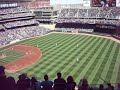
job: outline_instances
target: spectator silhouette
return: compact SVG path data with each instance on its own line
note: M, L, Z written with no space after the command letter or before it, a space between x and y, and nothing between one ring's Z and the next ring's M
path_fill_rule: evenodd
M80 81L80 82L78 86L78 90L89 90L89 88L88 81L85 79L81 80Z
M30 79L24 74L23 74L19 76L19 80L17 82L17 86L18 90L28 90L30 87Z
M10 77L7 78L7 87L8 89L6 90L16 90L16 83L14 78L10 76Z
M7 78L5 74L5 70L4 72L5 68L4 66L0 66L0 90L7 90Z
M36 85L37 81L36 77L32 77L31 80L31 86L32 90L36 90Z
M75 90L76 82L75 84L74 80L72 76L68 76L67 81L67 90Z
M104 90L104 86L101 84L100 83L99 88L98 90Z
M120 83L118 83L116 90L120 90Z
M92 88L94 87L90 87L89 90L96 90Z
M44 80L46 80L41 82L42 90L52 90L53 82L48 79L48 75L44 75Z
M106 85L109 86L105 89L108 90L114 90L114 87L109 83Z
M61 72L57 73L57 79L54 80L54 90L65 90L66 88L66 81L62 78L61 77L61 73L59 73Z

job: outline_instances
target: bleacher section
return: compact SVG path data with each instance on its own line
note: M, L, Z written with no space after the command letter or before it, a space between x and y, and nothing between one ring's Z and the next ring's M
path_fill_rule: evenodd
M12 14L21 13L30 12L28 8L24 7L16 7L14 8L2 9L0 11L0 15Z
M20 21L9 22L4 24L5 27L8 28L13 28L21 26L25 26L38 24L38 22L36 20L32 19L28 20Z
M120 15L120 8L118 7L104 7L106 8L98 7L100 8L96 7L92 7L88 8L65 8L60 11L57 19L56 20L57 23L56 26L57 31L59 27L59 32L60 30L60 28L67 28L66 32L67 31L70 32L69 28L78 29L80 29L76 31L80 32L78 31L89 32L97 32L111 34L116 34L116 30L119 25L120 27L120 19L119 21ZM61 29L62 32L64 30L62 29ZM86 30L86 29L90 29L91 30ZM70 31L73 32L73 31L74 30Z
M14 7L16 8L0 9L0 46L4 45L9 44L12 42L18 40L16 41L28 38L35 36L42 35L46 34L49 30L45 28L41 27L38 26L39 22L37 22L34 18L34 14L30 12L30 10L28 8L24 7Z
M88 8L66 8L61 10L59 16L59 18L71 18L69 17L76 18L87 18L85 19L91 18L93 18L96 19L94 18L99 19L119 19L120 13L120 8L116 7L110 7L112 8L108 7L109 8L105 7L107 8L95 7L92 7Z

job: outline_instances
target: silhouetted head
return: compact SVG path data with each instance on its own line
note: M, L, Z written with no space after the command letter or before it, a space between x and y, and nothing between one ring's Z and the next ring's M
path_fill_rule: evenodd
M86 86L87 88L88 84L88 81L85 79L83 79L82 82L82 86Z
M9 76L7 79L8 84L9 83L13 83L11 84L15 83L15 79L13 77Z
M120 83L118 83L117 87L120 88Z
M93 87L90 87L89 90L94 90Z
M47 81L48 79L48 75L44 75L44 80Z
M30 79L33 81L37 81L35 76L34 76Z
M19 80L22 80L22 75L20 75L18 76Z
M112 85L110 83L106 84L108 85L108 87Z
M21 79L24 80L27 78L26 75L27 74L21 74Z
M0 66L0 76L5 74L5 67L4 66Z
M103 84L100 84L99 89L101 90L105 89L104 88Z
M67 81L67 83L75 82L74 81L72 76L68 76Z
M114 90L114 86L111 86L111 90Z
M59 78L61 78L61 73L59 71L57 74L58 79Z

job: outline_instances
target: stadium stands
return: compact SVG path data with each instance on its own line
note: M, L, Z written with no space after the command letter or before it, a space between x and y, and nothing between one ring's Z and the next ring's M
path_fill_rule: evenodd
M0 11L0 15L13 14L17 13L21 13L30 12L29 9L28 9L25 7L15 7L17 8L13 8L1 9Z
M49 30L43 27L40 27L38 26L39 22L37 22L34 18L34 14L30 12L30 10L25 7L16 7L14 8L1 9L0 12L0 24L1 22L0 29L0 46L4 45L9 44L14 41L19 40L20 40L32 37L34 36L43 35L49 32Z
M12 28L20 26L33 25L37 24L39 23L35 20L34 19L30 20L18 21L5 23L4 26L7 28Z
M99 7L100 8L96 7L88 7L90 8L86 7L88 8L63 8L60 12L57 19L56 20L57 24L56 25L56 30L64 32L64 31L68 32L73 32L75 30L79 32L94 32L105 33L113 35L118 34L117 32L120 32L117 30L116 32L116 30L120 25L119 21L120 13L120 8L114 7L108 7L110 8L106 7L105 8ZM63 29L64 27L64 30ZM68 30L69 29L71 30Z
M89 24L93 23L97 23L108 24L112 24L119 25L119 19L120 13L120 9L116 8L118 9L114 8L102 8L98 7L100 8L92 7L94 8L80 9L67 9L69 8L65 9L61 10L61 11L58 17L57 22L77 22L82 23L80 22L85 23L91 23Z
M43 27L33 26L28 26L30 27L25 27L13 29L7 30L4 32L0 32L1 39L0 40L0 46L8 44L12 41L19 39L20 40L35 36L43 35L47 33L48 31L49 33L49 30Z
M74 9L70 8L66 8L61 10L59 16L59 18L70 18L68 17L77 18L86 18L89 19L87 18L101 19L119 19L120 13L120 8L113 7L109 8L111 7L107 8L103 8L99 7L100 8L95 7L92 7L88 8L77 8L79 9L73 8Z

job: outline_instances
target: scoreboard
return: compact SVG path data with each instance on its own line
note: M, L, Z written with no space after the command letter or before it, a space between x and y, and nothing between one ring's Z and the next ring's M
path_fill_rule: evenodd
M116 7L116 0L92 0L91 5L93 7Z
M90 7L117 7L115 6L120 7L120 0L82 0L82 1L83 6L87 7L85 6Z

